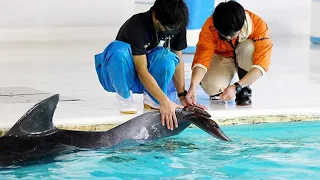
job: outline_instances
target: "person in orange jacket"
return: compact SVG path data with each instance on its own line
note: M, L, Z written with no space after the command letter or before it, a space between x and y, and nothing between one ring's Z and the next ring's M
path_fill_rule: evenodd
M192 64L192 75L190 87L185 99L191 104L196 104L196 86L200 84L203 89L209 96L211 100L218 99L226 101L234 99L237 105L252 105L251 97L252 91L249 86L261 77L268 71L270 63L270 58L273 45L268 33L268 25L257 15L245 9L238 3L234 1L221 2L215 9L213 15L208 18L202 28L199 37L194 58ZM231 84L233 78L236 72L239 78L238 82Z

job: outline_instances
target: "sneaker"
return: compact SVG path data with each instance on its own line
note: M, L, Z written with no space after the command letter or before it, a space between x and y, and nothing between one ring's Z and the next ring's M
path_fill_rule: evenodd
M118 94L116 94L116 97L119 103L120 108L120 112L126 114L136 114L137 112L136 108L134 104L132 96L132 92L130 90L130 97L128 98L124 98L122 97Z
M211 105L212 104L226 104L226 102L222 100L220 100L220 94L222 93L220 93L215 95L210 95L209 97Z
M252 104L251 95L252 97L252 91L250 87L246 87L242 89L243 90L239 92L236 96L236 105L239 106L247 106Z
M210 95L209 98L211 101L220 100L220 94L215 94L217 95Z
M143 96L144 98L143 97L144 108L148 109L159 110L160 110L160 105L154 102L154 100L146 93L145 92Z
M246 98L248 99L236 99L236 105L239 106L248 106L252 104L252 102L250 98Z

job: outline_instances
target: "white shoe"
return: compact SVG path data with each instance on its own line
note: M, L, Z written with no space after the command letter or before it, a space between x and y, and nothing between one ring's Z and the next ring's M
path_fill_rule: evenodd
M136 114L137 112L132 96L132 92L130 90L130 97L128 98L124 98L122 97L118 94L116 94L116 97L119 103L120 108L120 112L126 114Z
M215 95L217 96L209 96L210 102L210 104L213 108L214 106L217 107L219 106L224 107L234 107L235 101L235 99L229 100L230 101L225 101L220 99L219 96Z
M221 100L219 96L219 94L217 95L213 95L209 96L210 102L210 104L226 104L226 101Z
M144 108L149 109L153 109L158 110L160 109L160 105L155 102L154 101L147 93L144 93L143 97Z

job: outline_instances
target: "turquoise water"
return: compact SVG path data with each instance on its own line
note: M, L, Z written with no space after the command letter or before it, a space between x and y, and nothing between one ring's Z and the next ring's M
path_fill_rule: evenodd
M320 122L301 122L297 123L271 124L247 125L243 126L221 127L233 141L232 143L218 141L201 130L197 128L189 128L178 136L165 139L143 145L125 147L115 150L85 151L79 151L69 154L59 156L50 162L42 164L23 167L16 167L0 170L0 179L88 179L92 180L97 179L320 179Z

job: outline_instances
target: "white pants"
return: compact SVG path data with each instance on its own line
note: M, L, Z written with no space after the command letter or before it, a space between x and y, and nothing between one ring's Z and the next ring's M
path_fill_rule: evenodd
M201 86L206 94L211 95L215 95L221 93L224 89L230 85L230 83L237 71L234 60L233 58L226 58L220 55L214 55L210 64L210 68L206 72L205 76L201 82ZM236 49L236 59L239 67L246 71L249 71L253 65L253 53L255 48L252 40L248 39L249 40L239 43Z

